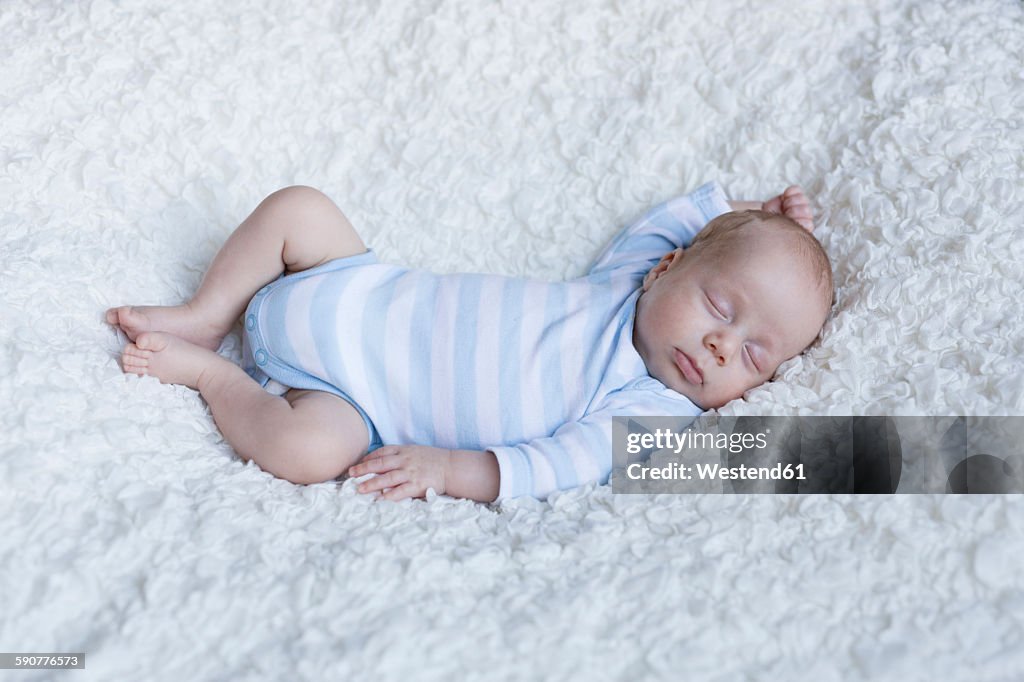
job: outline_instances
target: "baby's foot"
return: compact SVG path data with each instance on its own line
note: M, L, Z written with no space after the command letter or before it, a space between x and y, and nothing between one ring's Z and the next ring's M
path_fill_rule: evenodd
M108 309L106 313L106 320L108 324L119 326L132 341L136 341L139 334L149 331L163 331L207 349L215 351L230 328L219 327L194 310L190 303L176 306L124 306Z
M122 355L123 369L125 373L154 376L164 383L185 385L197 390L203 372L214 367L219 363L229 362L216 353L168 333L158 332L142 332L137 337L135 342L127 345Z
M813 215L810 208L809 202L802 189L798 186L789 186L783 193L763 203L763 207L765 211L784 215L793 220L810 232L814 231Z

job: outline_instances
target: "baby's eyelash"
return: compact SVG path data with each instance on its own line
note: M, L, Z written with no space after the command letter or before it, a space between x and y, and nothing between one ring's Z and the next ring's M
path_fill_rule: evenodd
M712 308L722 319L727 320L728 318L724 313L706 293L705 297Z
M751 363L758 372L762 371L761 370L754 356L749 347L745 347L745 351Z

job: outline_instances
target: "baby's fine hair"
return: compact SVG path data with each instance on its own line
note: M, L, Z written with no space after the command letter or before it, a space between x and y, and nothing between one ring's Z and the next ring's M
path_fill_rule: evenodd
M797 245L797 254L805 265L817 276L824 303L830 309L834 301L834 288L831 262L823 247L813 234L791 219L785 216L761 210L747 210L725 213L714 219L697 234L690 247L704 253L715 252L729 246L739 239L749 230L755 229L762 230L767 229L782 230L794 237Z

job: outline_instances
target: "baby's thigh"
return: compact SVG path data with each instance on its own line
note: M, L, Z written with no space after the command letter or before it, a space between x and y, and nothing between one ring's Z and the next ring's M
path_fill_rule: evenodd
M366 246L348 219L332 200L318 190L305 186L292 186L281 190L268 197L268 210L273 210L285 229L285 239L282 251L282 259L286 267L285 274L299 272L332 260L367 252Z
M360 414L351 403L331 393L314 390L290 389L283 397L291 404L293 411L293 437L295 441L291 456L302 458L302 468L310 473L310 477L325 481L336 478L365 455L369 446L369 436L366 425Z

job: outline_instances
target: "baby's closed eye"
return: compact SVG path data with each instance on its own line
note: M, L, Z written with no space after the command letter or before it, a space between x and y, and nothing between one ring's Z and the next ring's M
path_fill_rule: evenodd
M714 315L724 321L729 321L728 308L722 303L712 298L709 294L705 293L705 297Z
M759 353L748 344L745 347L745 352L753 368L759 373L762 371L763 364L763 360L759 359Z

